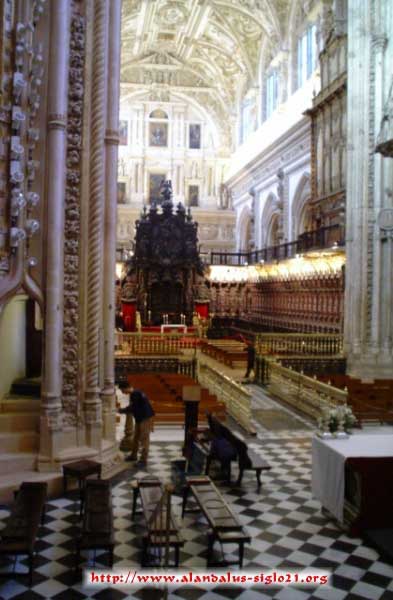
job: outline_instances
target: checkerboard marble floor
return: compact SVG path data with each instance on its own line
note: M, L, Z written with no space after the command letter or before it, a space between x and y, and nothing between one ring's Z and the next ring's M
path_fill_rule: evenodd
M265 598L274 598L278 600L393 600L393 566L381 559L377 552L363 543L361 539L348 537L321 512L320 504L312 497L310 488L311 448L311 432L306 426L302 437L289 435L287 431L279 435L264 437L262 431L258 430L258 439L249 440L251 447L266 458L272 467L271 471L262 475L262 489L257 493L254 472L245 472L241 489L218 483L220 490L236 512L252 537L252 543L246 546L244 568L255 571L316 569L331 572L330 586L314 587L218 587L208 590L201 587L182 587L170 590L169 597L174 600L218 600L223 598L251 600ZM33 587L29 590L26 577L0 580L0 599L37 600L44 598L63 600L94 598L105 600L128 598L155 600L162 597L162 591L156 588L109 588L91 589L73 580L74 540L78 530L78 505L72 491L66 496L48 502L45 525L41 528ZM113 481L114 523L116 531L115 562L114 567L127 569L139 567L141 540L144 530L143 517L139 516L132 523L131 516L132 501L130 481L147 473L134 467L124 472ZM182 534L186 541L180 558L181 567L189 569L206 566L207 526L202 517L190 512L182 522ZM181 446L179 442L152 442L148 472L168 482L171 477L171 461L181 458ZM87 565L98 569L107 567L107 554L98 552L87 555ZM21 557L16 564L16 571L27 570L26 561ZM174 496L175 513L180 517L180 496ZM227 546L225 558L233 560L235 547ZM1 509L0 516L2 523L8 511Z

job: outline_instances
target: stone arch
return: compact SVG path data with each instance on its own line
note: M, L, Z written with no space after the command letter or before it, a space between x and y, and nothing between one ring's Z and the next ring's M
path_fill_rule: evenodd
M304 172L297 186L293 199L291 208L292 224L292 236L295 241L302 233L312 228L311 202L311 189L310 174Z
M270 193L266 200L262 215L262 247L267 247L279 244L281 241L281 224L282 216L278 198L272 193Z
M252 217L251 210L249 206L245 206L240 213L238 218L237 225L236 229L238 233L237 246L239 252L247 252L250 250L250 246L252 235L251 226L252 228Z

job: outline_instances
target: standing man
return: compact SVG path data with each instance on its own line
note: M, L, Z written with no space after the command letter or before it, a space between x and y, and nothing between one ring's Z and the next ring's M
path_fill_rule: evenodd
M150 441L150 434L153 422L154 411L146 395L141 390L133 390L130 396L130 404L118 412L125 414L132 414L135 421L135 426L131 454L126 460L137 461L139 445L141 447L141 457L138 466L145 466L148 458Z
M254 374L255 372L255 348L251 340L247 343L247 370L245 375L245 379L248 379L250 376L252 370Z

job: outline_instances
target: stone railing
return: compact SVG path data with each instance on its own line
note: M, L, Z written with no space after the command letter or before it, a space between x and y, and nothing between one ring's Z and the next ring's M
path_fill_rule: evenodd
M265 333L261 333L256 336L256 350L258 355L307 355L316 356L320 355L329 356L341 356L343 352L343 340L341 335L329 334L305 334L287 333L283 334Z
M116 332L115 345L116 355L175 355L181 353L186 349L193 349L197 347L199 340L194 334L172 333L166 333L162 334L156 333L142 333Z
M239 384L213 367L207 364L199 362L198 369L198 382L203 386L208 388L210 392L216 396L218 400L225 403L227 412L233 418L250 434L255 434L255 430L251 422L251 393L243 386Z
M295 408L297 410L317 420L322 416L322 411L327 406L332 407L347 403L348 398L348 394L347 390L342 390L321 382L316 379L290 369L283 366L272 359L264 358L259 364L264 381L270 393L274 396Z

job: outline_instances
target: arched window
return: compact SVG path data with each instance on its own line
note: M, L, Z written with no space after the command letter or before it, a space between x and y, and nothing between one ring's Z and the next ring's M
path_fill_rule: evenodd
M265 90L265 108L266 106L265 114L265 118L268 119L273 113L276 109L278 105L278 82L279 78L278 75L278 71L274 68L268 75L266 79Z
M152 119L168 119L168 115L161 109L156 109L150 113L149 118Z
M298 39L297 44L297 86L298 88L302 87L311 76L317 65L317 29L315 24L311 24L307 28Z
M241 128L240 143L244 143L251 133L255 131L256 125L256 104L254 98L246 98L243 102L241 108Z

